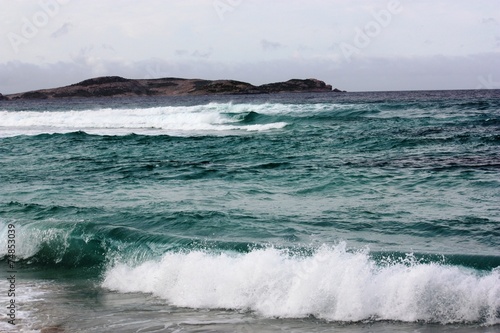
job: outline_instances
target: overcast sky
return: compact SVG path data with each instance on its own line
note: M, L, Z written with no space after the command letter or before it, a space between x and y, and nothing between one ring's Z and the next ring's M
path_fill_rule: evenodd
M351 91L500 88L500 0L494 0L194 0L0 0L0 93L4 94L71 84L95 76L116 75L132 78L174 77L242 80L256 85L295 78L318 78L336 87Z

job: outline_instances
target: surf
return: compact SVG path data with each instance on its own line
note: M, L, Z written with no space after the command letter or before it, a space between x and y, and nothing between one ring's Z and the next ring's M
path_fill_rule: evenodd
M185 106L165 106L145 108L107 108L76 110L38 111L29 110L19 111L0 111L0 137L7 137L21 135L31 135L60 133L61 134L81 131L88 134L105 135L126 135L130 134L155 135L188 135L194 133L213 133L252 132L265 131L284 128L288 123L282 121L258 123L249 123L247 116L253 111L248 107L233 107L231 103L210 103L205 105Z
M212 253L205 251L190 251L164 254L160 260L150 260L137 264L118 263L106 270L101 287L122 293L138 292L147 293L166 300L174 306L204 309L229 309L254 312L266 317L291 318L306 318L311 316L329 321L346 322L379 321L425 322L446 324L457 323L479 323L492 325L500 323L500 270L481 272L458 266L450 266L438 263L421 263L410 255L402 259L377 262L371 257L368 250L348 251L344 242L334 246L322 246L309 255L295 255L286 250L272 248L258 249L245 253Z

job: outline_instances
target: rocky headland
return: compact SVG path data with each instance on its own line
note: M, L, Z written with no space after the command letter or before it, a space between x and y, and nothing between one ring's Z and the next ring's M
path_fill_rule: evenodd
M326 92L342 92L336 89L322 81L315 79L293 79L283 82L271 83L257 86L244 82L232 80L214 80L171 78L147 79L128 79L117 76L106 76L89 79L72 85L57 88L36 90L20 93L5 95L0 94L0 100L71 98L102 97L160 96L203 95L258 94L281 93Z

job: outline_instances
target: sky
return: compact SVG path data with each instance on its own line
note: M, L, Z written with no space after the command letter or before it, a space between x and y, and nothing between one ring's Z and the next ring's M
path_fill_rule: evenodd
M241 80L257 85L297 78L317 78L342 90L363 91L462 89L500 89L500 0L205 0L0 0L0 93L5 94L72 84L92 77L114 75L137 79L168 77Z

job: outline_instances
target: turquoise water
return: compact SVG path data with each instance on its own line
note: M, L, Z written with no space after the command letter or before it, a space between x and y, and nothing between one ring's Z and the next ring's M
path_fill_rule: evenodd
M261 95L249 96L61 100L0 102L0 265L6 269L1 287L7 291L9 229L15 228L17 329L37 331L52 326L71 332L257 332L287 330L299 332L327 331L362 332L497 331L500 323L500 98L499 90L469 91ZM0 330L12 329L5 312L1 314ZM8 304L7 292L1 293L0 302Z

